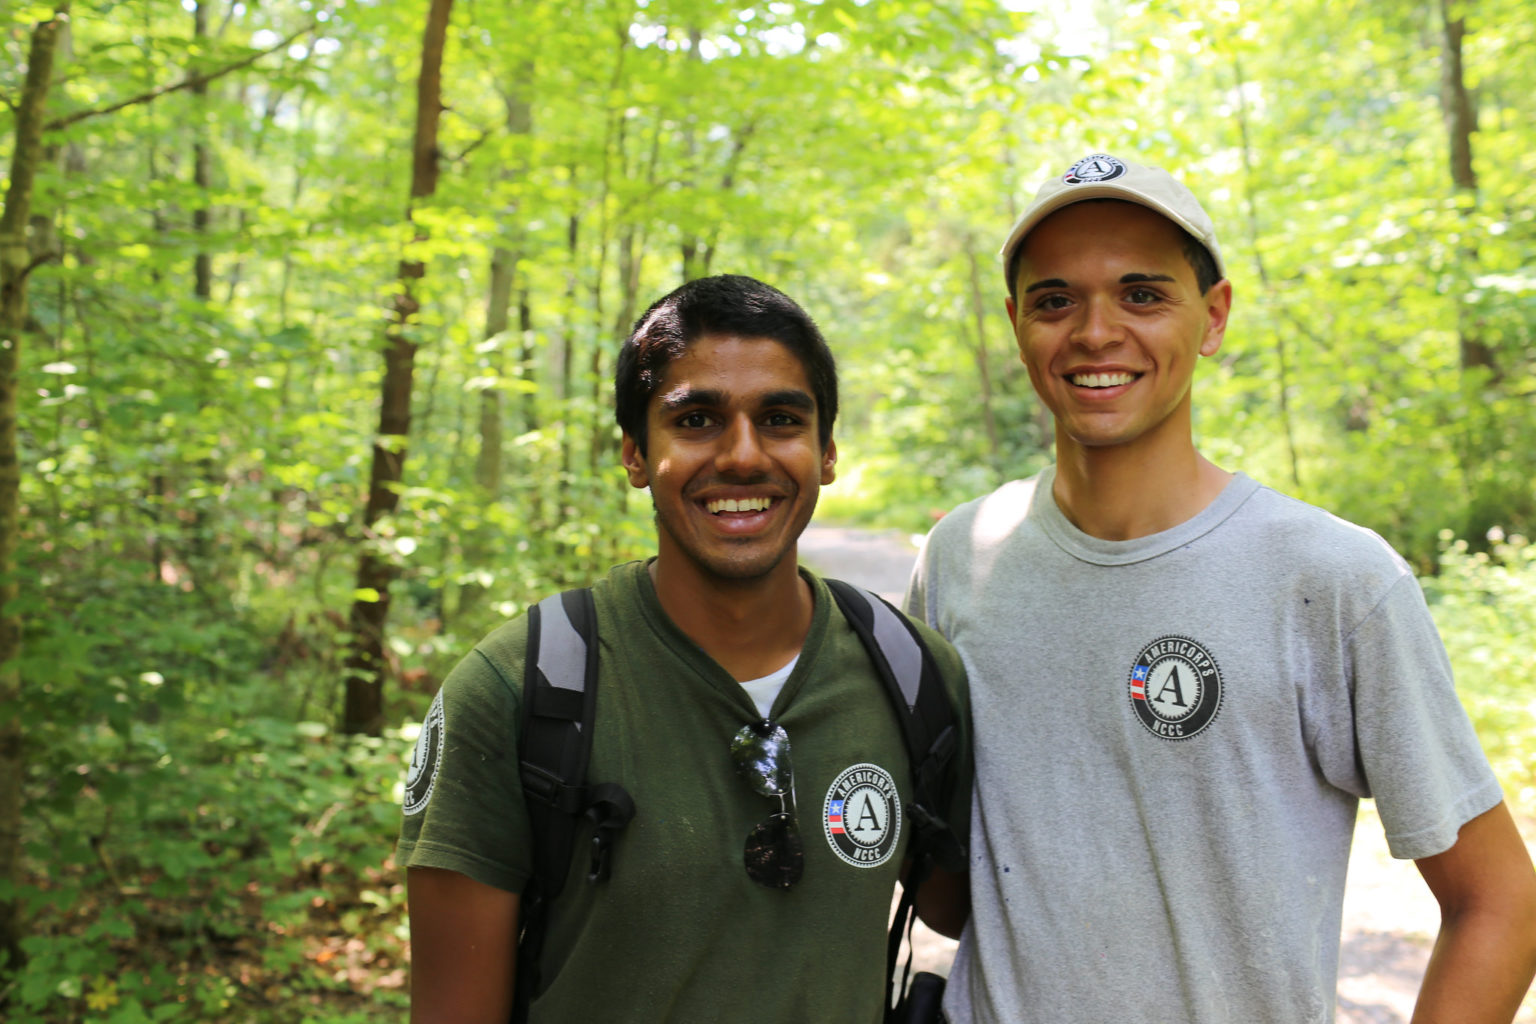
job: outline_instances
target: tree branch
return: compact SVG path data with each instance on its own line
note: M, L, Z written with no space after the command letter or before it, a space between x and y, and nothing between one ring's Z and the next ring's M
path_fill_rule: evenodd
M316 29L319 24L317 19L268 49L256 52L241 60L219 69L190 75L178 82L157 88L107 106L81 110L49 122L45 126L44 131L56 131L84 120L113 113L131 106L147 103L169 94L203 85L253 64L261 58L288 47L298 38Z

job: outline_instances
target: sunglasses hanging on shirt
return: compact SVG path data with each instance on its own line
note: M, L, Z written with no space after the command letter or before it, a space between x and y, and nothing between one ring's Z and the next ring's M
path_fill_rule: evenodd
M738 772L758 794L778 800L778 810L756 825L748 835L744 849L744 862L747 874L753 881L770 888L787 889L800 880L804 866L804 851L796 816L789 741L784 728L766 719L743 727L731 740L731 755Z

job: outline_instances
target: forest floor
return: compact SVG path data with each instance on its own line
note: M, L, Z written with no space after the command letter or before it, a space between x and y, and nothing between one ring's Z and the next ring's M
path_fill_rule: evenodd
M1439 922L1438 907L1412 864L1390 858L1373 804L1367 801L1360 810L1346 888L1336 1024L1407 1024ZM911 539L897 531L880 531L813 524L800 539L799 554L802 562L818 572L852 581L899 603L917 549ZM914 932L915 968L947 974L957 944L918 925ZM1536 994L1529 994L1515 1024L1536 1024ZM1536 822L1521 821L1522 832L1536 857Z

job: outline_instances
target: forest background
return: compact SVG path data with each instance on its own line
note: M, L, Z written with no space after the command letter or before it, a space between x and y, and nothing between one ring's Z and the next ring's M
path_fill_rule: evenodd
M1219 226L1237 297L1232 330L1196 383L1199 444L1214 459L1381 532L1419 569L1476 725L1520 815L1536 814L1536 549L1526 540L1536 522L1536 24L1522 0L1002 3L991 0L527 0L7 3L0 7L0 131L6 143L0 241L0 874L0 1012L8 1021L403 1020L405 935L401 879L390 858L402 774L427 700L452 662L497 621L652 545L647 503L619 471L607 389L618 341L653 297L706 272L745 272L779 285L821 320L841 362L840 480L824 494L822 517L922 532L938 512L1049 461L1050 429L1012 349L995 249L1037 182L1099 149L1173 169L1204 199Z

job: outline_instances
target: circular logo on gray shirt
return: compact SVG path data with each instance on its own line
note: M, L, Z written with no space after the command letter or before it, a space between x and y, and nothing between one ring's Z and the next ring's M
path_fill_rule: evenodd
M1189 739L1207 728L1218 714L1223 700L1223 684L1216 661L1206 648L1190 638L1174 635L1159 638L1143 648L1132 665L1129 681L1129 694L1132 707L1141 723L1148 731L1161 738L1175 741Z

